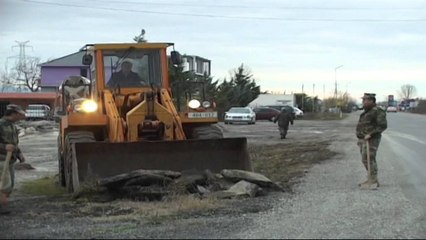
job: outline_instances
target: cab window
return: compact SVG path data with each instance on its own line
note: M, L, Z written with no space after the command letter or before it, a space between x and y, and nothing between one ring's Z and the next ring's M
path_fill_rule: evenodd
M122 87L120 88L149 86L152 84L155 86L161 86L161 64L159 50L132 50L117 50L104 52L104 58L105 82L107 87L111 88Z

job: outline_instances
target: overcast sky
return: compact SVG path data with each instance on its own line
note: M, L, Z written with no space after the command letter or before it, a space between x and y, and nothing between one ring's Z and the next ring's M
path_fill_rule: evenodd
M417 89L417 96L426 98L426 1L414 0L332 0L328 1L316 0L278 1L268 0L179 0L175 1L155 0L70 0L66 1L40 0L0 0L0 67L11 63L19 52L19 48L11 48L19 42L29 41L26 54L45 61L73 53L87 43L110 42L131 42L143 27L146 31L146 39L151 42L174 42L177 50L184 54L197 55L211 60L213 79L229 78L229 72L243 63L250 70L263 91L290 92L301 92L303 84L305 93L322 97L332 96L336 77L339 91L348 91L352 97L359 99L364 92L375 92L381 101L389 94L397 96L402 84L413 84Z

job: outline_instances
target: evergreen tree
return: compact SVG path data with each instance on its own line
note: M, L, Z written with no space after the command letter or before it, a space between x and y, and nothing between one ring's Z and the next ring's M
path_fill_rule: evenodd
M252 101L257 98L260 93L260 86L256 85L253 75L249 71L245 69L242 63L238 68L234 70L230 80L228 82L226 79L219 85L217 89L218 93L218 105L219 111L225 111L229 108L233 106L238 106L243 107L248 105Z

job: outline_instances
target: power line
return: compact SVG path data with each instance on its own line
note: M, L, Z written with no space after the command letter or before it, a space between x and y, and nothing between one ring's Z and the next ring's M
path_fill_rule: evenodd
M27 57L25 49L28 47L28 48L32 48L32 46L27 46L27 42L28 43L30 42L28 40L24 42L14 41L19 45L12 46L12 49L18 47L19 47L19 55L11 56L7 58L16 58L18 59L17 64L18 69L25 69Z
M248 20L276 21L286 21L313 22L426 22L426 18L412 19L344 19L322 18L294 18L272 17L266 17L244 16L232 16L209 14L181 13L161 11L155 11L141 10L120 8L106 7L100 7L102 6L94 7L87 6L65 3L60 3L46 2L34 0L20 0L22 1L30 3L68 7L102 10L117 11L153 14L173 16L185 16L196 17L217 18L227 19Z
M272 9L295 10L387 10L396 11L394 10L412 11L425 10L426 7L408 8L379 7L293 7L273 6L269 6L261 5L263 6L231 5L218 5L194 3L166 3L156 2L134 1L129 1L107 0L91 0L93 1L107 3L131 4L146 5L171 6L179 6L199 8L234 8L257 9Z
M25 86L25 79L21 79L22 73L22 72L27 70L27 59L31 59L34 57L30 57L26 55L26 48L31 48L32 50L32 46L28 46L29 41L28 40L23 42L18 41L14 41L19 45L12 46L12 49L18 47L19 47L19 55L11 56L6 59L8 59L13 58L18 59L16 63L15 70L16 70L18 74L15 80L14 86L15 85L17 86L17 90L22 91L22 86Z

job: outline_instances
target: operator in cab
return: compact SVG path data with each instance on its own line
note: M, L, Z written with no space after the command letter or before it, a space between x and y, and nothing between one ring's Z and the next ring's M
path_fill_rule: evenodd
M107 84L107 86L111 88L124 87L138 87L146 85L146 83L137 73L132 71L133 63L132 59L126 58L122 62L120 71L116 72L113 73L110 79Z

